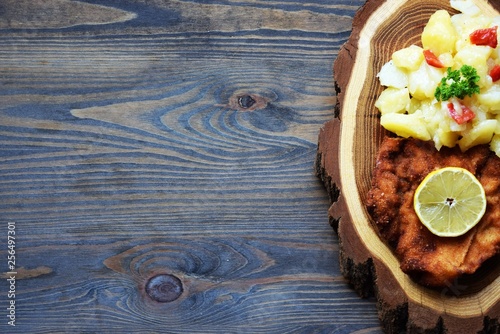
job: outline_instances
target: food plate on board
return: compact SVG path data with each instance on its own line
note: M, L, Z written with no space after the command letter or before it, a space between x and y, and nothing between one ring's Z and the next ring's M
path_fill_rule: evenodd
M399 261L391 249L377 234L365 205L371 182L376 159L380 145L389 132L380 126L379 112L375 107L375 102L384 88L380 83L377 74L395 51L413 45L421 45L421 33L431 15L438 10L446 9L450 14L457 13L448 0L415 0L411 1L399 0L376 1L368 0L355 16L351 36L339 53L334 65L334 76L337 93L337 117L326 123L320 131L316 164L317 175L323 180L333 203L329 211L330 221L339 234L341 269L351 285L363 297L374 296L378 299L379 315L382 326L386 332L433 330L437 332L472 333L483 331L495 333L499 331L500 305L500 259L496 256L484 263L476 273L449 282L439 289L422 286L413 280L400 269ZM500 8L499 1L472 1L485 13L492 16L498 15Z

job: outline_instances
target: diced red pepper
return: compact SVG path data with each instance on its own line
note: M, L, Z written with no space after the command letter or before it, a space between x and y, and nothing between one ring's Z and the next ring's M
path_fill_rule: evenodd
M489 46L496 49L498 41L497 36L497 26L494 26L494 27L476 30L470 34L470 40L472 44L479 45Z
M439 59L431 50L427 49L426 48L423 52L424 57L428 65L438 68L442 68L445 66L444 65Z
M491 77L493 82L495 82L499 80L500 78L500 65L497 64L491 69L490 74Z
M457 112L455 108L453 103L449 102L447 105L449 112L450 115L454 120L457 124L462 124L474 119L475 115L475 114L472 110L467 107L463 105L460 105L461 109L461 113Z

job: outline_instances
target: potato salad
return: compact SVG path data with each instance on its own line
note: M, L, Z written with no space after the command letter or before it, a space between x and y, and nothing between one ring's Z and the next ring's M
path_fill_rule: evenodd
M492 17L486 15L470 0L451 0L450 5L460 13L451 16L446 10L438 10L431 16L422 33L421 40L422 46L412 45L393 53L390 61L383 65L377 77L385 88L374 104L381 113L381 126L401 137L411 137L427 141L432 140L439 151L443 146L452 147L458 145L463 152L476 145L489 144L491 149L500 157L500 59L499 36L500 16Z

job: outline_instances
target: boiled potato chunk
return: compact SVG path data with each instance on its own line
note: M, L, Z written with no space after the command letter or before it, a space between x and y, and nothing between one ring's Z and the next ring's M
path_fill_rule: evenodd
M492 22L492 18L482 15L474 16L467 14L457 14L459 15L454 15L451 19L453 25L454 25L455 29L459 36L459 39L464 39L465 41L469 41L469 35L475 30L487 27L489 27Z
M476 95L476 98L479 103L484 106L488 108L490 112L497 114L500 114L500 85L494 85L485 91L480 94Z
M478 67L485 66L487 65L487 61L491 54L493 49L489 46L473 45L469 45L457 51L455 55L454 59L458 64L456 65L457 69L463 65L468 65L478 69Z
M406 69L410 71L417 70L424 59L423 50L421 47L414 45L409 46L409 47L395 51L392 55L392 60L395 66Z
M382 66L381 70L377 75L381 84L382 85L387 87L404 88L408 85L408 77L405 71L401 69L394 65L392 60Z
M444 67L453 67L455 62L454 59L453 55L449 53L444 53L438 56L439 61L440 60Z
M455 65L457 69L463 65L467 65L471 66L475 68L480 78L478 85L482 87L488 86L487 76L488 72L488 68L487 61L491 54L493 49L488 46L468 45L457 52L454 58L455 62Z
M491 18L487 17L483 15L476 16L472 16L465 14L460 14L452 16L452 23L457 31L458 37L457 42L455 46L457 51L466 46L471 45L469 35L474 31L478 29L489 27L491 23Z
M444 74L444 70L429 66L426 62L422 62L419 68L415 71L409 73L408 78L408 88L411 95L415 98L422 100L434 97L434 93Z
M420 109L423 101L415 98L411 98L408 107L408 113L413 113Z
M407 88L400 89L391 87L389 87L383 91L375 103L375 107L376 107L380 110L381 114L392 113L405 113L406 109L410 102L410 97L409 92Z
M459 137L459 134L455 132L449 131L447 131L441 128L437 128L435 133L433 139L435 143L435 147L439 150L442 146L450 147L454 147L456 144Z
M431 139L430 135L425 124L417 113L412 114L408 114L390 113L381 116L381 125L386 129L398 135L405 138L411 137L419 139L426 141Z
M424 28L421 38L423 47L425 49L429 49L438 56L443 53L453 53L455 50L455 44L458 36L454 26L453 25L449 13L445 10L437 10L430 18L427 24Z
M420 105L420 109L415 112L421 112L421 118L425 123L430 134L432 135L438 128L442 126L445 122L444 116L441 110L441 105L434 103L434 101L430 99L426 100L423 100Z
M472 0L450 0L450 3L451 7L457 10L470 16L474 16L480 14L481 12L480 8L476 5L474 3Z
M497 135L494 135L490 143L490 149L495 152L498 157L500 157L500 134L495 134Z
M461 133L463 136L458 142L460 148L463 152L472 147L477 145L486 144L490 142L494 134L497 124L497 120L493 119L490 119L479 122L469 129Z
M496 59L496 60L500 59L500 47L498 47L494 50L493 50L491 55L492 59ZM499 41L498 42L500 45L500 33L498 36ZM499 21L499 25L500 27L500 23Z

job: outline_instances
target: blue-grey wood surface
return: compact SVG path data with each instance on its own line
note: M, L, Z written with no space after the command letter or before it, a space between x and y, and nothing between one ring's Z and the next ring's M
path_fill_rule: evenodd
M363 0L240 0L191 1L187 0L0 0L0 273L0 333L380 333L375 301L358 298L339 272L337 238L327 221L328 197L313 168L319 128L332 117L335 100L331 65L350 32L352 19ZM179 298L171 302L154 302L144 290L149 279L161 273L179 277L183 290ZM9 297L8 222L15 222L15 298ZM15 327L8 324L10 301L15 300Z

